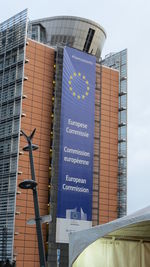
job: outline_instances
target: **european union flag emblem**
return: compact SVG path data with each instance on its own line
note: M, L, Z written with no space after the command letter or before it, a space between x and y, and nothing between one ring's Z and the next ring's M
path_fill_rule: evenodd
M88 97L90 89L89 82L85 75L80 72L74 72L70 75L68 83L68 88L67 88L73 96L74 97L78 99L79 100L83 100L87 97Z

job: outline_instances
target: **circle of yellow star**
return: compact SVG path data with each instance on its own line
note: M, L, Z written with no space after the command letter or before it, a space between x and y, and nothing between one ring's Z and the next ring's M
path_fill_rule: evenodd
M76 96L76 99L80 100L80 99L84 100L89 94L90 89L89 82L86 78L86 76L81 74L81 72L75 73L77 72L73 72L73 73L74 74L70 75L68 83L69 85L69 91L73 93L72 94L75 98ZM86 85L86 90L84 94L80 95L81 94L76 94L76 93L72 85L73 79L77 78L75 77L77 76L82 80L83 80Z

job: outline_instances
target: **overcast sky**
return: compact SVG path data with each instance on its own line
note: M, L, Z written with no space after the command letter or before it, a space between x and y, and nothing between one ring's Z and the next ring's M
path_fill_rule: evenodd
M117 52L125 48L128 48L128 213L129 213L150 204L150 138L150 103L150 45L150 0L144 0L75 0L58 0L54 1L46 0L1 0L0 7L0 23L10 17L26 8L29 9L29 20L60 15L71 15L83 17L94 20L104 27L107 33L107 39L104 47L102 56L111 52Z

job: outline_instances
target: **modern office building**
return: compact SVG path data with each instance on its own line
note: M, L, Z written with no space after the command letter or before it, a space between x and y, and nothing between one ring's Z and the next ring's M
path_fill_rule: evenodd
M16 267L29 266L39 267L38 245L35 226L28 225L27 221L34 217L34 210L32 190L24 190L19 188L19 183L26 179L31 178L28 152L22 151L27 142L20 133L21 129L29 135L35 127L36 132L33 142L39 146L38 150L34 152L34 162L36 175L40 212L41 216L51 213L52 221L42 225L46 258L49 267L59 266L66 267L68 263L68 238L67 231L73 231L108 222L126 214L127 182L127 50L108 55L103 61L100 57L106 37L105 30L95 22L82 18L65 16L40 19L29 23L27 17L27 9L15 16L0 24L0 260L16 260ZM66 226L67 221L73 221L72 225ZM71 204L74 200L78 205Z

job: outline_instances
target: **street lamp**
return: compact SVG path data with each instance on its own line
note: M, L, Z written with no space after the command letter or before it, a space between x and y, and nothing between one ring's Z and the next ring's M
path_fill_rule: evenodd
M46 267L45 255L44 250L43 240L41 224L41 219L39 210L38 197L37 190L36 188L37 184L35 174L33 158L32 151L38 149L38 146L32 144L32 140L36 130L35 128L29 137L21 130L21 132L24 136L26 139L28 143L28 145L23 148L23 150L29 152L30 163L31 173L31 178L33 178L29 180L25 180L19 184L19 187L23 189L31 189L33 192L34 208L35 212L35 216L36 228L38 243L39 254L40 262L40 267Z
M25 180L19 184L19 187L22 189L33 189L31 190L35 189L36 185L37 187L37 182L32 180Z

